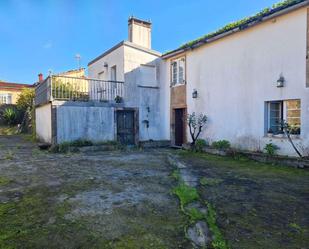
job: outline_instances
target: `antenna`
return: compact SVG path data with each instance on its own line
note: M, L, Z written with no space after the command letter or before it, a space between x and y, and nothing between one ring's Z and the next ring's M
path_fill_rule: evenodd
M75 58L77 61L78 65L78 69L80 69L80 67L81 55L80 54L76 54L75 57Z

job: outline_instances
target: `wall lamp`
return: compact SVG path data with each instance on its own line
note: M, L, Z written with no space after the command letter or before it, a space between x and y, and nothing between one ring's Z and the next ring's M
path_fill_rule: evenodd
M278 80L277 81L277 87L279 88L284 87L285 79L283 75L281 74Z
M193 97L194 99L198 97L198 93L196 89L193 89L192 95L192 99Z

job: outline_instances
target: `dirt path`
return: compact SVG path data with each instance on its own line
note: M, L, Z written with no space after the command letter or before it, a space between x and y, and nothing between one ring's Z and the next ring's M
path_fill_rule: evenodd
M55 154L39 151L34 144L24 141L21 137L0 137L0 248L139 248L192 248L184 234L185 217L179 210L177 198L170 193L173 186L173 181L170 176L171 170L166 160L166 152L157 150L142 152L138 151L122 152L118 151L112 152L64 154Z

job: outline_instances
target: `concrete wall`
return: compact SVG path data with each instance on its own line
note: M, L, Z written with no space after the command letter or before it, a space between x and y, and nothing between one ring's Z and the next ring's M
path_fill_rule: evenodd
M202 137L211 141L225 139L229 140L236 147L255 150L262 149L266 143L272 142L281 148L279 153L283 154L296 155L285 138L271 138L265 137L264 128L265 121L264 117L265 113L264 106L265 101L295 99L301 99L301 135L297 142L309 147L309 88L306 88L306 45L307 23L307 9L304 8L261 24L191 51L186 53L187 63L187 98L188 112L204 113L210 118ZM286 79L285 87L277 88L276 83L281 73ZM192 99L192 90L197 88L198 94L198 99ZM168 72L169 65L168 60L165 66ZM166 84L170 83L169 78Z
M139 139L143 141L151 139L156 140L165 140L169 138L166 122L169 120L163 118L165 113L170 111L165 105L166 103L166 92L164 92L165 83L159 80L161 76L160 67L161 60L158 56L127 46L126 45L124 52L125 64L124 62L125 76L125 105L128 107L134 107L139 108ZM147 120L149 122L149 126L147 129Z
M56 107L56 115L57 119L56 123L57 129L57 144L66 141L73 141L79 139L85 139L95 141L101 141L114 140L115 136L114 107L79 106L71 106L61 105Z
M38 107L35 109L36 135L39 140L43 142L50 143L52 142L52 125L51 108L51 104L46 104L46 105Z

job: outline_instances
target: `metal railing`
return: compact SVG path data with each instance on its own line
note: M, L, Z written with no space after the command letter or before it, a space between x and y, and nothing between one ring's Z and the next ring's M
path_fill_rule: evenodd
M36 87L36 96L35 101L36 105L43 104L50 101L54 100L73 101L91 101L110 102L118 100L123 97L124 82L116 81L109 81L77 77L61 76L50 76L42 82Z

